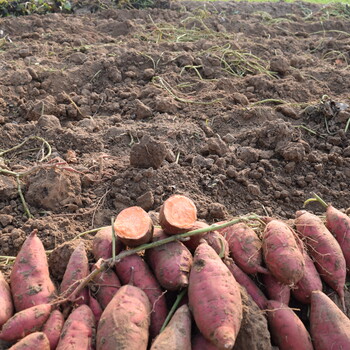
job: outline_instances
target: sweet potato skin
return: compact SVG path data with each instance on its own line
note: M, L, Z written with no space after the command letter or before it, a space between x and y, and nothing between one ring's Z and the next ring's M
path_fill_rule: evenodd
M35 332L28 335L15 344L11 347L10 346L9 350L31 350L35 349L40 350L50 350L50 344L48 339L46 335L42 332Z
M145 350L147 349L148 342L151 306L147 296L140 288L129 285L124 285L119 290L107 306L102 315L97 329L96 350L110 350L115 349L126 350L130 349Z
M263 244L262 244L264 259L269 270L276 279L282 283L288 285L296 284L303 276L305 267L305 263L302 250L300 246L297 242L297 237L293 230L287 225L281 221L277 220L272 220L265 227L263 235Z
M180 290L188 285L188 278L192 263L192 255L185 245L179 241L169 242L158 247L146 250L146 260L153 271L158 281L163 288L171 291ZM155 229L153 241L157 241L166 237L165 233L160 229Z
M94 315L96 322L97 325L99 321L102 314L103 310L101 306L97 300L89 293L89 306Z
M322 279L332 288L336 291L344 303L344 288L346 276L346 264L344 256L338 242L325 226L322 222L320 218L313 214L303 211L296 212L296 219L295 221L297 230L306 240L307 245L310 247L309 252L310 256L312 256L315 262L315 265Z
M290 287L284 284L283 284L277 280L270 274L268 275L263 275L262 277L263 283L266 288L266 291L268 296L270 300L273 300L278 301L286 305L288 305L290 300L291 291Z
M350 320L337 306L327 295L320 291L314 291L311 295L310 327L310 331L313 341L315 349L319 350L340 349L350 349Z
M14 310L14 308L10 288L1 271L0 272L0 306L1 304L0 311L0 328L8 319L12 317Z
M95 335L95 321L94 316L91 310L86 304L81 305L72 312L67 319L64 324L59 340L56 350L69 350L73 349L78 350L89 350L93 348L92 340Z
M98 231L94 237L93 242L92 251L95 259L97 262L100 258L104 259L108 259L112 257L112 248L113 242L112 233L112 227L108 226ZM115 243L116 251L117 255L124 247L123 243L116 237L116 245Z
M54 285L50 278L47 258L44 247L42 243L36 234L36 230L34 230L27 238L23 244L16 258L10 277L10 281L11 291L15 308L17 312L36 305L48 303L54 298L56 290Z
M115 270L123 285L132 282L134 286L138 287L146 293L152 306L150 336L153 338L157 336L167 316L168 312L166 301L163 291L155 277L143 258L136 254L124 258L115 265Z
M233 259L240 268L247 274L264 273L268 273L267 269L261 266L262 264L262 243L254 230L244 223L238 223L231 226L218 230L221 235L223 235L228 243L230 252Z
M50 347L51 350L52 350L56 349L59 339L64 323L64 318L62 313L58 310L53 310L50 315L48 319L44 325L42 329L42 331L46 336L49 341Z
M47 304L40 304L21 311L17 313L8 320L3 326L0 335L0 339L7 341L14 341L22 338L34 331L39 330L49 317L51 310L51 305Z
M239 286L232 274L213 249L207 243L201 243L197 248L195 252L194 259L190 274L190 278L188 290L189 304L198 328L205 338L209 340L220 349L231 349L234 344L241 325L242 317L242 301Z
M189 237L187 240L183 241L183 244L189 249L191 253L193 253L200 243L201 238L207 233L202 233ZM186 232L187 232L203 228L206 228L210 226L205 222L201 221L196 221L193 225L186 230Z
M191 319L190 310L186 304L178 308L167 326L162 333L160 333L153 343L150 350L175 350L179 349L186 350L191 350Z
M218 348L208 340L200 333L199 333L195 335L192 340L192 350L218 350Z
M313 350L313 347L310 336L301 320L298 317L288 306L280 302L273 300L269 300L267 304L268 311L267 312L267 316L271 334L274 341L281 350L285 349L294 350Z

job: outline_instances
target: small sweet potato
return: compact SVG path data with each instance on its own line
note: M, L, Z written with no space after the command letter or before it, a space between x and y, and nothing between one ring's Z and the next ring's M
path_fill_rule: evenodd
M311 295L310 327L311 336L316 350L343 349L350 349L350 320L337 306L328 296L321 291L313 291Z
M217 347L204 337L201 333L198 333L193 337L192 342L192 350L218 350L218 347Z
M200 234L199 234L189 237L185 240L183 242L184 245L189 249L191 253L193 253L200 243L201 238L207 233L205 232ZM209 227L209 226L206 222L200 221L195 221L195 223L184 232L194 231L195 230Z
M294 350L313 350L313 347L310 336L303 323L293 311L286 305L280 302L273 300L269 300L268 303L267 317L272 338L281 350L285 349Z
M218 230L221 235L223 235L228 243L230 252L233 259L236 263L245 273L252 274L258 273L269 274L268 270L262 266L262 243L261 241L253 229L244 223L238 223L231 226Z
M35 332L28 335L15 344L11 347L10 346L9 350L35 350L33 349L40 350L50 350L50 344L48 339L46 335L42 332Z
M53 310L55 311L52 311L48 319L44 325L41 332L45 333L50 344L50 349L52 350L56 349L59 339L64 323L64 318L62 313L58 310Z
M104 259L108 259L112 257L112 253L113 249L112 250L113 241L112 234L113 234L111 225L98 231L94 237L93 241L92 250L95 259L97 262L100 258ZM123 244L117 236L115 242L116 254L117 254L124 248Z
M177 310L170 321L166 328L157 337L154 341L152 345L150 350L191 350L191 316L190 311L187 305L184 305L177 309Z
M242 302L239 285L227 267L213 249L206 243L201 243L196 249L191 270L188 290L189 304L196 323L201 333L209 340L220 349L231 349L234 345L241 325L242 317Z
M296 284L303 276L305 267L305 263L302 249L298 242L297 243L298 238L292 229L288 225L281 221L277 220L271 220L266 226L263 235L263 246L262 244L264 258L266 265L274 277L283 284L290 285Z
M96 340L97 350L133 349L140 350L146 350L148 345L151 305L147 296L141 289L130 285L122 286L107 306L102 315L98 327Z
M101 306L97 300L89 293L89 306L91 310L93 313L94 317L96 321L96 323L97 325L99 321L103 312L103 310Z
M48 303L54 298L56 291L55 287L50 278L47 258L43 244L36 234L36 230L34 230L27 238L23 244L16 258L10 277L10 286L15 308L17 312L36 305Z
M263 283L266 289L266 292L270 300L273 300L278 301L286 305L288 305L290 300L291 291L290 287L278 281L273 275L269 274L267 275L263 275L262 277Z
M47 304L40 304L29 308L25 309L17 313L8 320L3 326L0 335L0 339L7 341L14 341L22 338L34 331L40 330L43 325L49 317L51 312L51 305Z
M155 277L146 263L139 255L135 254L124 258L115 265L115 268L118 276L123 284L133 283L134 286L138 287L144 291L148 297L151 304L152 313L151 314L150 336L153 338L157 336L167 316L168 312L164 293Z
M192 255L185 245L179 241L172 241L174 242L167 243L157 247L146 250L146 260L153 271L159 283L164 289L172 291L182 289L188 285L188 277L192 262ZM156 228L154 234L153 241L157 241L167 237L163 231L163 230Z
M0 272L0 306L1 304L0 311L0 328L8 319L12 317L14 310L14 308L10 288L3 275L1 271Z
M91 350L93 347L93 340L95 336L95 321L94 316L90 308L86 305L81 305L73 311L69 316L65 322L62 330L56 350Z

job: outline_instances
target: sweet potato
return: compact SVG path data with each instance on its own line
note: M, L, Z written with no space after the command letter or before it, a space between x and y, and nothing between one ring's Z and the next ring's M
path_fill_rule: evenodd
M182 289L188 285L188 277L192 262L192 255L185 245L179 241L172 241L174 242L167 243L157 247L146 250L146 260L153 271L159 283L164 289L172 291ZM154 234L153 241L157 241L167 237L162 230L156 228Z
M33 349L40 350L50 350L50 344L48 339L46 335L42 332L35 332L28 335L15 344L11 347L10 346L9 350L35 350Z
M114 226L115 233L119 240L129 247L135 247L139 245L147 243L151 241L153 236L153 223L150 217L142 208L137 206L133 206L125 209L120 212L116 218L113 226Z
M101 306L97 300L89 293L89 306L91 310L93 313L96 323L97 325L99 321L103 312L103 310Z
M305 211L298 211L296 214L296 227L301 236L306 239L306 242L309 248L309 253L315 262L315 265L322 279L332 288L336 291L344 304L344 288L346 276L346 264L344 256L338 242L322 222L322 220L317 216Z
M102 315L98 326L96 342L97 346L97 350L126 349L146 350L147 348L149 335L148 330L150 322L151 305L147 296L141 289L130 285L122 286L107 306Z
M195 205L192 200L185 196L181 195L173 195L166 200L161 207L159 214L159 221L162 228L167 234L176 234L186 232L192 227L197 220L197 210Z
M232 259L228 258L224 260L224 261L227 266L234 277L239 284L246 289L247 293L249 294L260 309L266 309L267 299L263 292L261 291L250 277L238 267Z
M58 310L53 310L48 319L44 325L42 329L42 331L46 336L49 341L50 347L51 350L52 350L56 349L59 339L64 323L64 318L62 313Z
M27 238L23 244L16 258L10 277L10 281L11 291L15 307L17 312L36 305L48 303L54 298L56 292L55 287L50 278L47 259L44 247L41 241L36 234L37 230L34 230Z
M316 350L343 349L350 349L350 320L337 306L328 296L321 291L313 291L311 295L310 327L311 336Z
M269 274L268 270L262 266L262 243L261 241L253 229L244 223L237 223L237 224L218 230L221 235L223 235L228 243L231 255L238 266L246 273L251 274L260 273Z
M303 276L305 267L305 263L303 255L303 251L297 242L298 238L292 229L288 225L281 221L277 220L272 220L267 224L263 233L263 244L262 244L264 259L268 268L274 277L283 284L290 285L296 284Z
M310 336L303 323L293 311L286 305L280 302L273 300L269 300L267 307L268 307L267 316L270 330L272 338L280 350L313 350L313 347Z
M1 271L0 272L0 306L1 304L0 311L0 328L8 319L12 317L14 310L14 308L11 293L10 288L3 275Z
M290 287L284 284L283 284L277 280L270 274L266 275L262 276L263 283L266 289L266 292L269 298L269 299L273 300L278 301L286 305L288 305L290 300L291 291Z
M111 225L98 231L94 237L93 241L92 250L95 259L97 262L100 258L104 259L108 259L112 257L112 250L113 241L112 234L113 234ZM116 254L117 254L124 248L123 244L117 236L115 242Z
M215 251L206 243L201 243L196 249L191 270L188 290L189 304L193 314L196 323L201 333L209 340L220 349L231 349L234 345L242 320L242 303L240 291L238 284L226 265L222 261Z
M191 316L190 311L187 305L184 305L177 309L177 310L171 319L169 323L162 333L160 333L154 341L151 347L151 350L191 350Z
M82 241L75 249L71 255L66 268L60 287L60 292L66 296L70 295L78 285L79 281L85 277L89 274L89 267L88 260L84 244ZM74 298L76 298L75 302L79 305L88 303L88 288L86 287Z
M103 309L105 309L107 305L119 289L121 284L117 275L112 268L110 268L100 273L93 279L94 285L97 288L96 295L97 300ZM101 264L101 259L94 266L94 268L100 268Z
M312 260L306 252L304 252L305 268L304 275L302 278L295 286L296 287L291 290L295 298L296 299L301 302L307 304L311 302L311 291L322 290L322 282L320 277L318 273Z
M165 296L158 282L148 266L142 258L136 254L124 258L115 265L116 272L122 283L125 284L132 282L134 286L138 287L144 291L148 297L152 307L151 319L150 334L152 338L158 334L166 318L168 313Z
M192 350L218 350L218 347L217 347L204 337L201 333L198 333L193 337L192 342Z
M73 311L69 316L65 322L62 330L56 350L88 350L93 349L93 340L95 336L95 321L94 316L89 306L85 305L81 305Z
M193 253L200 243L201 238L207 233L205 232L200 234L199 234L189 237L185 240L183 242L184 245L189 249L191 253ZM199 221L195 221L195 223L184 232L187 232L203 228L206 228L210 226L205 222Z
M0 335L0 339L7 341L14 341L22 338L34 331L40 330L43 325L49 317L51 312L51 305L47 304L40 304L29 308L25 309L17 313L8 320L3 326Z

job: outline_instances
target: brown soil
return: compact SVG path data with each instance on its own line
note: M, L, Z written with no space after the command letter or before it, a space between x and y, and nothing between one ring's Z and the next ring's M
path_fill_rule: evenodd
M156 213L166 198L175 193L187 195L196 203L199 218L210 222L252 212L291 219L314 191L336 207L347 210L350 202L350 131L344 132L350 117L350 68L350 21L340 16L331 16L315 5L278 3L270 4L180 2L163 4L163 8L140 10L102 10L92 13L91 5L81 8L71 15L52 14L0 19L0 150L10 149L32 135L45 139L52 147L51 155L42 161L49 150L40 139L31 139L19 148L0 156L0 169L16 172L30 172L21 178L24 196L34 217L28 220L18 194L15 176L0 173L0 255L15 256L28 233L36 227L45 246L49 250L87 230L110 224L111 218L128 206L137 205ZM310 205L311 210L321 214L321 206ZM72 247L68 245L63 250L67 260Z

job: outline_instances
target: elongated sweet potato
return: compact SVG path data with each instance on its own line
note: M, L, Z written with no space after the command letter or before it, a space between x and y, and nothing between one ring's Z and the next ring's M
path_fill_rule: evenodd
M337 306L327 295L320 291L313 291L311 295L310 327L311 336L316 350L343 349L350 349L350 320Z
M305 250L304 254L305 266L304 276L302 278L295 286L296 287L291 290L295 298L296 299L301 302L307 304L311 302L311 295L312 291L322 290L322 282L320 277L311 258L309 256Z
M56 350L91 350L93 347L93 340L96 332L95 327L95 321L94 316L89 306L85 305L81 305L73 311L69 316L65 322L62 330Z
M117 275L112 269L107 269L96 276L93 281L96 288L96 296L97 300L104 310L108 304L113 297L120 288L121 284ZM94 268L100 268L101 264L101 259L94 266Z
M50 350L50 345L49 341L46 336L43 332L35 332L28 335L15 344L11 347L10 346L9 350Z
M150 332L150 336L153 338L158 334L167 316L168 312L164 293L155 277L146 263L139 255L136 254L123 258L120 262L116 263L115 268L118 276L123 284L133 283L134 286L138 287L144 291L148 297L152 307Z
M92 251L95 259L97 262L100 258L104 259L108 259L112 257L112 248L113 242L112 233L112 227L108 226L98 231L94 237L93 242ZM116 242L115 246L116 250L117 255L124 247L123 243L116 236Z
M146 350L148 343L151 307L148 297L141 289L130 285L122 286L107 306L102 315L98 326L96 342L97 350L128 349Z
M99 321L103 312L103 310L101 306L97 300L89 293L89 306L91 310L93 313L96 323L97 325Z
M34 230L27 238L23 244L16 258L10 277L10 281L11 291L16 311L20 311L35 305L49 303L54 297L56 292L55 287L50 278L47 259L44 247L41 241L36 234L36 230Z
M78 285L79 281L85 277L89 274L89 267L88 260L84 244L82 241L76 248L73 252L68 262L60 287L60 292L66 296L68 296ZM86 286L76 297L75 303L79 305L88 303L88 288Z
M176 350L180 349L185 350L191 350L191 316L190 311L187 305L183 305L176 311L169 323L162 333L160 333L154 341L151 347L151 350Z
M0 311L0 328L8 319L12 317L14 310L14 308L11 293L10 288L3 275L1 271L0 272L0 306L1 304Z
M244 223L237 223L237 224L218 230L221 235L223 235L228 243L231 255L236 263L245 273L252 274L258 273L269 274L268 270L262 266L262 243L261 241L253 229Z
M224 261L225 263L236 280L241 286L245 288L247 292L258 306L262 310L266 309L267 303L267 299L263 292L259 288L249 276L237 266L233 260L227 257Z
M185 196L181 195L173 195L166 200L161 207L159 215L159 221L162 228L166 234L176 234L186 232L193 226L197 219L197 210L195 205L192 200Z
M273 300L268 300L268 307L267 316L272 338L279 348L281 350L287 349L292 350L313 350L313 347L310 336L301 320L298 317L288 306L280 302Z
M198 333L193 337L192 342L192 350L218 350L218 347L217 347L204 337L201 333Z
M53 310L48 319L44 325L42 329L42 331L46 336L49 341L50 347L51 350L52 350L56 349L59 339L64 323L64 318L62 313L58 310Z
M303 251L297 241L298 238L292 229L288 225L281 221L277 220L271 220L266 226L263 235L263 244L262 246L265 263L272 274L278 281L287 285L292 285L297 283L303 276L305 267L305 263L303 255Z
M182 289L188 285L188 277L192 262L192 255L185 245L179 241L175 241L150 249L146 250L146 260L153 271L159 283L164 289L172 291ZM153 241L157 241L166 237L165 233L160 229L156 228L154 234Z
M47 304L40 304L29 308L25 309L17 313L8 320L3 326L0 335L0 339L7 341L14 341L22 338L34 331L40 330L43 325L49 317L51 312L51 305Z
M266 292L270 300L273 300L278 301L286 305L288 305L290 300L291 291L290 287L284 284L283 284L274 278L273 275L269 274L268 275L264 275L262 276L264 287L265 285L266 291Z
M320 218L306 211L298 211L296 214L296 227L301 236L305 238L307 243L310 256L314 259L316 267L322 279L332 288L337 292L344 306L344 288L346 276L346 264L344 256L338 242L325 226Z
M234 345L242 320L242 303L239 284L238 284L226 265L222 261L214 250L207 243L202 243L197 248L195 252L194 259L190 274L190 278L188 290L189 304L193 314L196 323L201 333L209 340L220 349L231 349Z

